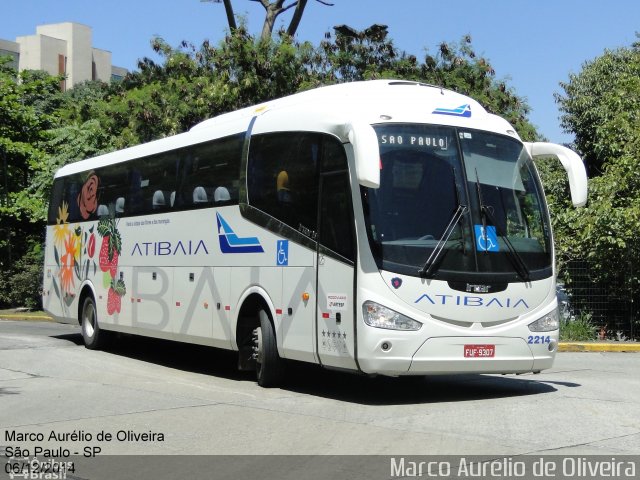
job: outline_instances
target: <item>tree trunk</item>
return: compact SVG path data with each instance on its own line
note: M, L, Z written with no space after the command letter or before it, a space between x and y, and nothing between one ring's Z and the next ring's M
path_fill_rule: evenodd
M267 10L265 19L261 35L261 41L268 41L271 39L273 28L278 14L274 9L269 8Z
M231 0L224 0L224 4L227 18L229 27L231 31L232 32L237 29L237 25L235 19L233 8L231 2Z
M285 0L279 0L273 3L270 3L266 0L262 0L261 4L262 3L265 9L266 13L265 19L261 35L261 41L269 41L271 38L276 19L283 11L282 6Z
M298 2L289 26L287 30L287 34L293 37L295 34L298 28L308 0L299 0Z

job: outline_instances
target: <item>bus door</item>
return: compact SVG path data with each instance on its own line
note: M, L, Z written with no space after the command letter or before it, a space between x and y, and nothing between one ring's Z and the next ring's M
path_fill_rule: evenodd
M320 188L317 272L316 350L322 365L352 369L357 368L355 363L354 296L354 270L355 248L351 191L348 170L346 170L346 157L344 160L344 169L323 172L320 176Z

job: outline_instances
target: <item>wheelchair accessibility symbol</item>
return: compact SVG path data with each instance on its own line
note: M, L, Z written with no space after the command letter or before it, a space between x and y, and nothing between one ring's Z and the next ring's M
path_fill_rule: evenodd
M278 266L288 266L288 254L289 240L277 240L277 256L276 260Z
M487 226L486 228L482 225L474 225L475 229L475 233L477 244L477 250L485 252L498 252L499 250L497 235L495 226Z

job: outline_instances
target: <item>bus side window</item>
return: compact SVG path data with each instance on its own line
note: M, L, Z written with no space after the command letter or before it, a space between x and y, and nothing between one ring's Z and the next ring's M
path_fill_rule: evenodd
M48 225L55 225L58 221L63 219L58 216L63 216L67 213L63 211L62 204L63 200L64 190L64 178L59 178L54 181L52 188L51 198L49 206L48 215Z
M238 204L238 179L243 143L243 135L234 135L186 149L182 157L182 171L179 176L180 180L179 195L180 201L197 208L204 206Z
M276 133L258 135L252 138L248 169L248 195L250 204L302 233L306 235L314 235L317 227L318 168L320 149L323 136L320 134L304 132L280 132Z
M80 192L82 182L80 173L66 178L65 179L65 192L64 196L68 206L68 223L77 222L82 220L78 203L78 196Z
M128 194L125 200L125 205L126 203L128 213L135 214L139 214L144 213L143 209L142 174L135 166L128 174Z

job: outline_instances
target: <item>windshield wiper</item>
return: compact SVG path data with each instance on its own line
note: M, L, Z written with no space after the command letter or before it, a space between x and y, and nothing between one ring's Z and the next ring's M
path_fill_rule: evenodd
M484 204L477 168L475 170L477 195L479 203L483 226L483 231L486 236L487 229L487 218L494 225L497 233L503 239L508 251L508 257L513 265L518 275L526 282L528 282L530 278L530 272L524 261L511 242L506 234L495 220L491 211L490 207ZM488 253L487 248L484 253Z
M422 277L431 278L434 272L436 263L444 249L446 243L452 234L458 222L467 211L467 207L459 204L451 219L442 236L438 241L434 249L422 268L418 272Z
M460 220L467 211L467 206L461 204L460 195L456 181L456 172L455 167L452 167L453 185L456 197L457 207L450 221L431 254L423 266L418 272L418 274L427 278L431 278L435 272L435 268L438 260L446 244L453 232L456 226ZM462 242L463 250L463 254L465 254L465 243L463 238Z

